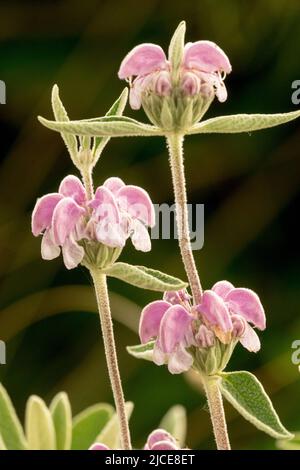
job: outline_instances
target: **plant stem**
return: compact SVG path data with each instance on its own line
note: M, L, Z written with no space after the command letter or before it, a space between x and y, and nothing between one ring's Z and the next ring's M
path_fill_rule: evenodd
M94 189L92 175L92 169L88 166L81 168L81 174L84 186L85 186L87 196L89 200L93 198L94 194Z
M230 444L227 429L227 427L222 398L218 383L218 378L207 377L203 382L208 402L211 419L214 432L215 439L218 450L230 450Z
M182 258L193 296L194 303L198 305L201 301L202 293L202 289L194 258L190 241L190 236L188 214L187 203L186 184L183 159L183 135L177 134L172 134L167 137L167 141L170 158L170 162L175 200L177 225L179 244Z
M119 422L122 448L124 450L131 450L131 441L123 391L119 370L116 350L110 306L107 285L106 276L100 272L96 267L94 270L91 270L91 274L94 284L99 312L103 339L106 358L109 375Z

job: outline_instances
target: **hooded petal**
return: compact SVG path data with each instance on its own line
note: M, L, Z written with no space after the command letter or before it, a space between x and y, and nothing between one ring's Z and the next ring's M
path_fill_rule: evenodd
M152 72L156 70L165 69L167 65L166 57L164 51L160 46L153 44L148 43L144 43L133 48L125 57L122 62L117 76L121 79L125 79L134 76L144 75Z
M104 444L100 443L95 443L90 446L89 450L109 450L111 449Z
M119 190L117 196L117 200L120 207L130 215L130 216L139 220L148 226L153 227L155 224L155 214L154 207L150 198L147 192L141 188L136 186L131 185L127 185Z
M107 221L111 223L120 223L120 212L114 195L106 186L101 186L97 188L94 199L89 204L95 211L96 216L101 220L105 219Z
M34 236L40 235L43 231L51 226L52 218L54 210L59 201L64 197L57 193L50 193L38 199L32 214L32 232Z
M173 436L163 429L155 429L148 437L147 442L146 444L150 450L152 449L155 444L161 441L167 441L176 444L176 441Z
M78 266L81 262L84 256L84 250L71 236L66 239L64 244L62 247L62 251L64 263L67 269L72 269Z
M169 354L175 351L178 344L184 340L192 323L193 317L188 313L186 309L181 306L177 305L173 305L168 309L163 317L160 325L159 336L159 340L161 347L162 351Z
M230 290L234 289L233 283L232 285L229 281L223 280L224 281L219 281L213 285L212 290L213 291L217 294L224 299Z
M86 192L84 187L82 183L79 178L73 175L69 175L63 179L60 185L59 189L59 193L66 197L70 197L72 198L80 205L84 203L86 199Z
M42 259L47 260L51 260L57 258L60 254L60 247L56 244L55 243L53 239L53 235L51 229L47 229L49 230L46 230L43 236L41 244L41 253Z
M226 296L225 300L230 310L233 313L240 315L250 322L255 326L261 330L264 330L266 326L266 319L264 310L259 298L257 294L250 289L242 288L235 288L229 292Z
M103 186L108 189L114 194L118 194L117 193L121 188L125 186L125 183L118 177L110 177L104 182Z
M244 332L241 338L239 338L240 342L245 348L251 352L257 352L259 351L261 346L259 337L258 336L254 329L247 323L246 322Z
M176 351L171 354L170 355L168 362L168 369L171 374L179 374L183 372L187 371L192 367L193 363L193 357L187 352L182 344L179 344L176 349Z
M198 305L197 309L203 316L207 321L209 325L215 326L223 332L228 332L232 331L232 323L229 311L223 299L212 290L207 290L203 292L202 300L202 304Z
M159 329L162 318L171 305L165 301L160 300L152 302L145 307L142 312L139 325L139 335L142 343L145 343L158 336Z
M131 239L133 244L136 249L137 250L145 252L149 252L151 249L151 241L150 236L146 227L145 227L143 223L138 220L133 220L131 224L130 225L132 230Z
M56 244L63 245L66 239L70 234L74 228L80 217L84 214L85 210L76 203L73 199L69 197L65 197L57 204L53 213L52 223L53 229L54 240Z
M186 44L185 48L184 59L184 65L186 68L197 69L206 72L210 73L217 72L221 72L230 73L232 69L231 65L227 56L216 44L210 41L196 41L198 42L190 43Z

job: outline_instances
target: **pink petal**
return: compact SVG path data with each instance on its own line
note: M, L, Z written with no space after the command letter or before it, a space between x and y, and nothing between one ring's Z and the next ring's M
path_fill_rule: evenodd
M104 182L103 186L108 189L114 194L117 194L118 190L125 186L125 183L118 177L110 177Z
M111 449L104 444L99 443L95 443L90 446L89 450L109 450Z
M169 441L162 441L155 443L151 448L150 450L154 451L163 450L178 450L179 448L177 445Z
M97 240L102 243L110 247L114 248L118 247L120 248L124 247L125 243L126 243L127 235L124 231L121 226L118 222L110 222L108 218L99 221L96 225L95 231Z
M172 305L166 312L161 321L159 332L159 339L162 350L166 353L171 353L175 351L176 347L180 342L184 340L188 330L190 328L193 317L188 313L186 309L181 306L177 305Z
M217 72L221 72L230 73L232 69L231 65L228 58L221 48L220 48L214 43L210 41L199 41L194 43L189 43L185 45L184 63L185 67L190 68L194 68L206 72L210 73Z
M203 292L202 300L202 304L198 305L197 310L202 314L209 324L218 327L222 331L226 333L232 331L232 324L229 311L223 299L219 296L212 290L207 290Z
M34 236L40 235L43 231L51 226L53 212L55 208L58 203L63 197L63 196L57 193L50 193L38 199L32 214L32 232Z
M146 306L143 310L141 316L139 326L139 335L142 343L146 343L152 339L158 336L159 329L161 321L163 317L166 312L170 307L170 303L163 301L154 301Z
M225 281L218 281L217 284L216 282L212 288L213 291L217 294L224 299L230 290L234 289L233 283L232 285L229 281L223 280Z
M64 263L67 269L72 269L78 266L81 262L83 258L85 253L83 247L82 247L75 241L74 241L72 237L68 237L62 247L62 251Z
M60 247L56 244L55 243L53 239L53 235L51 229L47 229L44 234L42 239L41 248L41 253L42 259L47 260L51 260L57 258L60 254Z
M185 72L181 83L181 88L183 92L186 96L193 96L200 93L201 81L199 77L194 73L190 72Z
M193 363L193 357L187 352L182 344L179 344L177 347L175 352L171 353L168 362L168 369L171 374L179 374L187 371L192 367Z
M130 51L123 60L118 73L118 77L121 79L125 79L134 76L144 75L154 71L166 68L166 57L164 52L160 46L153 44L149 44L145 43L137 46Z
M154 92L160 96L168 96L171 94L172 86L170 74L168 71L161 71L154 79Z
M235 288L228 293L225 300L229 307L232 312L236 314L240 315L250 322L255 326L261 330L264 330L266 326L266 319L264 310L259 298L257 294L250 289L242 288Z
M221 79L217 79L215 82L216 91L216 95L219 101L220 102L222 103L226 101L228 96L227 90L226 87Z
M146 445L150 448L150 451L156 443L163 441L167 441L176 444L176 441L172 435L163 429L155 429L148 437Z
M55 243L62 245L64 244L66 239L74 229L76 224L81 216L84 214L85 210L76 203L73 199L69 197L64 197L57 205L53 213L52 223L53 225L53 232Z
M251 352L257 352L259 351L261 346L259 337L258 336L253 328L247 323L246 322L245 330L241 338L239 338L240 342L245 348Z
M137 251L138 250L144 252L149 252L151 249L151 242L150 237L148 231L144 225L143 223L138 220L133 220L130 226L132 231L131 238L133 244Z
M191 298L191 297L186 290L187 289L182 289L178 291L166 291L164 294L163 299L168 302L174 305L176 304L180 304L183 302L189 302Z
M167 363L168 359L167 355L161 350L158 339L157 339L154 345L154 346L152 359L155 364L159 366L163 365Z
M120 214L115 197L111 191L105 186L101 186L97 188L94 199L89 204L95 211L96 215L100 220L104 219L111 223L120 223Z
M148 226L153 227L155 223L155 214L154 207L148 194L146 191L139 187L131 185L127 185L119 190L117 196L117 200L120 207L130 215L130 216L139 220Z
M79 178L73 175L69 175L63 179L60 185L59 189L59 193L66 197L70 197L72 198L80 205L84 203L86 199L86 192L84 187L82 183Z
M242 337L246 329L247 322L242 316L234 314L231 317L233 325L232 335L235 337Z
M198 332L196 335L195 339L198 345L202 348L208 348L213 346L215 342L215 336L213 332L214 331L209 330L206 326L202 324L199 328Z

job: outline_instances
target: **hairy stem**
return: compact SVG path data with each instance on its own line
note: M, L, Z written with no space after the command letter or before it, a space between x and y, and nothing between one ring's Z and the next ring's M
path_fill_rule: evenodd
M174 193L175 197L176 211L177 227L179 244L182 258L193 296L194 303L198 305L201 301L202 293L202 289L194 258L191 246L188 215L187 203L186 184L183 159L183 136L178 134L173 134L167 137L167 142L169 151Z
M92 169L88 166L85 167L81 169L81 174L84 186L85 186L87 196L89 200L93 198L94 194L94 190L92 174Z
M117 413L119 421L122 450L131 450L131 441L123 391L119 370L112 321L107 285L106 276L96 269L90 271L94 284L99 312L103 339L106 358L110 381L113 393Z
M203 382L208 402L211 419L214 432L215 439L218 450L230 450L230 444L227 429L226 419L225 416L222 396L219 388L218 379L216 378L209 377L205 379L204 378Z

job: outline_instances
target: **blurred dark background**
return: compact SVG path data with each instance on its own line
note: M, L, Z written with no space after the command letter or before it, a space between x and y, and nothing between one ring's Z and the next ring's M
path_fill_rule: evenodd
M28 394L37 393L49 401L57 390L65 390L69 393L75 413L98 401L112 401L89 275L83 268L67 272L60 259L50 262L41 261L40 241L31 236L30 217L37 196L56 189L63 176L74 171L60 136L42 127L36 119L37 115L51 116L50 95L53 84L59 84L62 99L71 117L79 119L103 115L124 87L116 75L121 60L132 47L142 42L160 43L166 50L171 35L180 20L187 20L187 40L209 39L221 46L230 57L234 72L226 80L229 96L225 104L213 103L208 116L243 112L284 112L296 109L291 100L291 83L300 78L299 48L300 40L300 4L298 0L227 0L169 1L143 0L109 1L87 0L83 2L67 0L46 1L13 0L0 3L0 77L7 85L7 104L0 106L1 147L0 196L0 339L7 341L7 365L0 366L0 379L10 392L21 419ZM205 246L195 254L204 286L208 288L219 279L228 279L238 286L248 286L260 294L267 313L268 329L261 335L262 349L256 356L237 346L229 369L248 369L257 374L263 382L284 424L291 430L300 430L299 370L291 362L291 342L300 337L299 300L299 267L300 257L298 229L300 168L300 123L295 123L249 135L194 136L186 140L186 169L190 202L205 204ZM125 345L138 343L136 331L141 307L160 296L112 280L110 284L118 345L118 350L126 397L136 403L131 425L135 444L139 446L172 404L181 403L187 407L189 421L187 445L196 448L214 448L208 413L202 396L184 375L171 376L166 369L134 359L126 353ZM165 146L161 138L114 139L105 150L95 172L97 185L110 175L118 175L128 183L140 185L148 190L154 202L173 202L171 183ZM122 256L122 260L154 267L178 276L184 276L175 241L155 240L151 254L137 253L128 245ZM226 406L233 449L274 448L273 440L258 431ZM134 114L128 107L127 114L145 120L142 112Z

